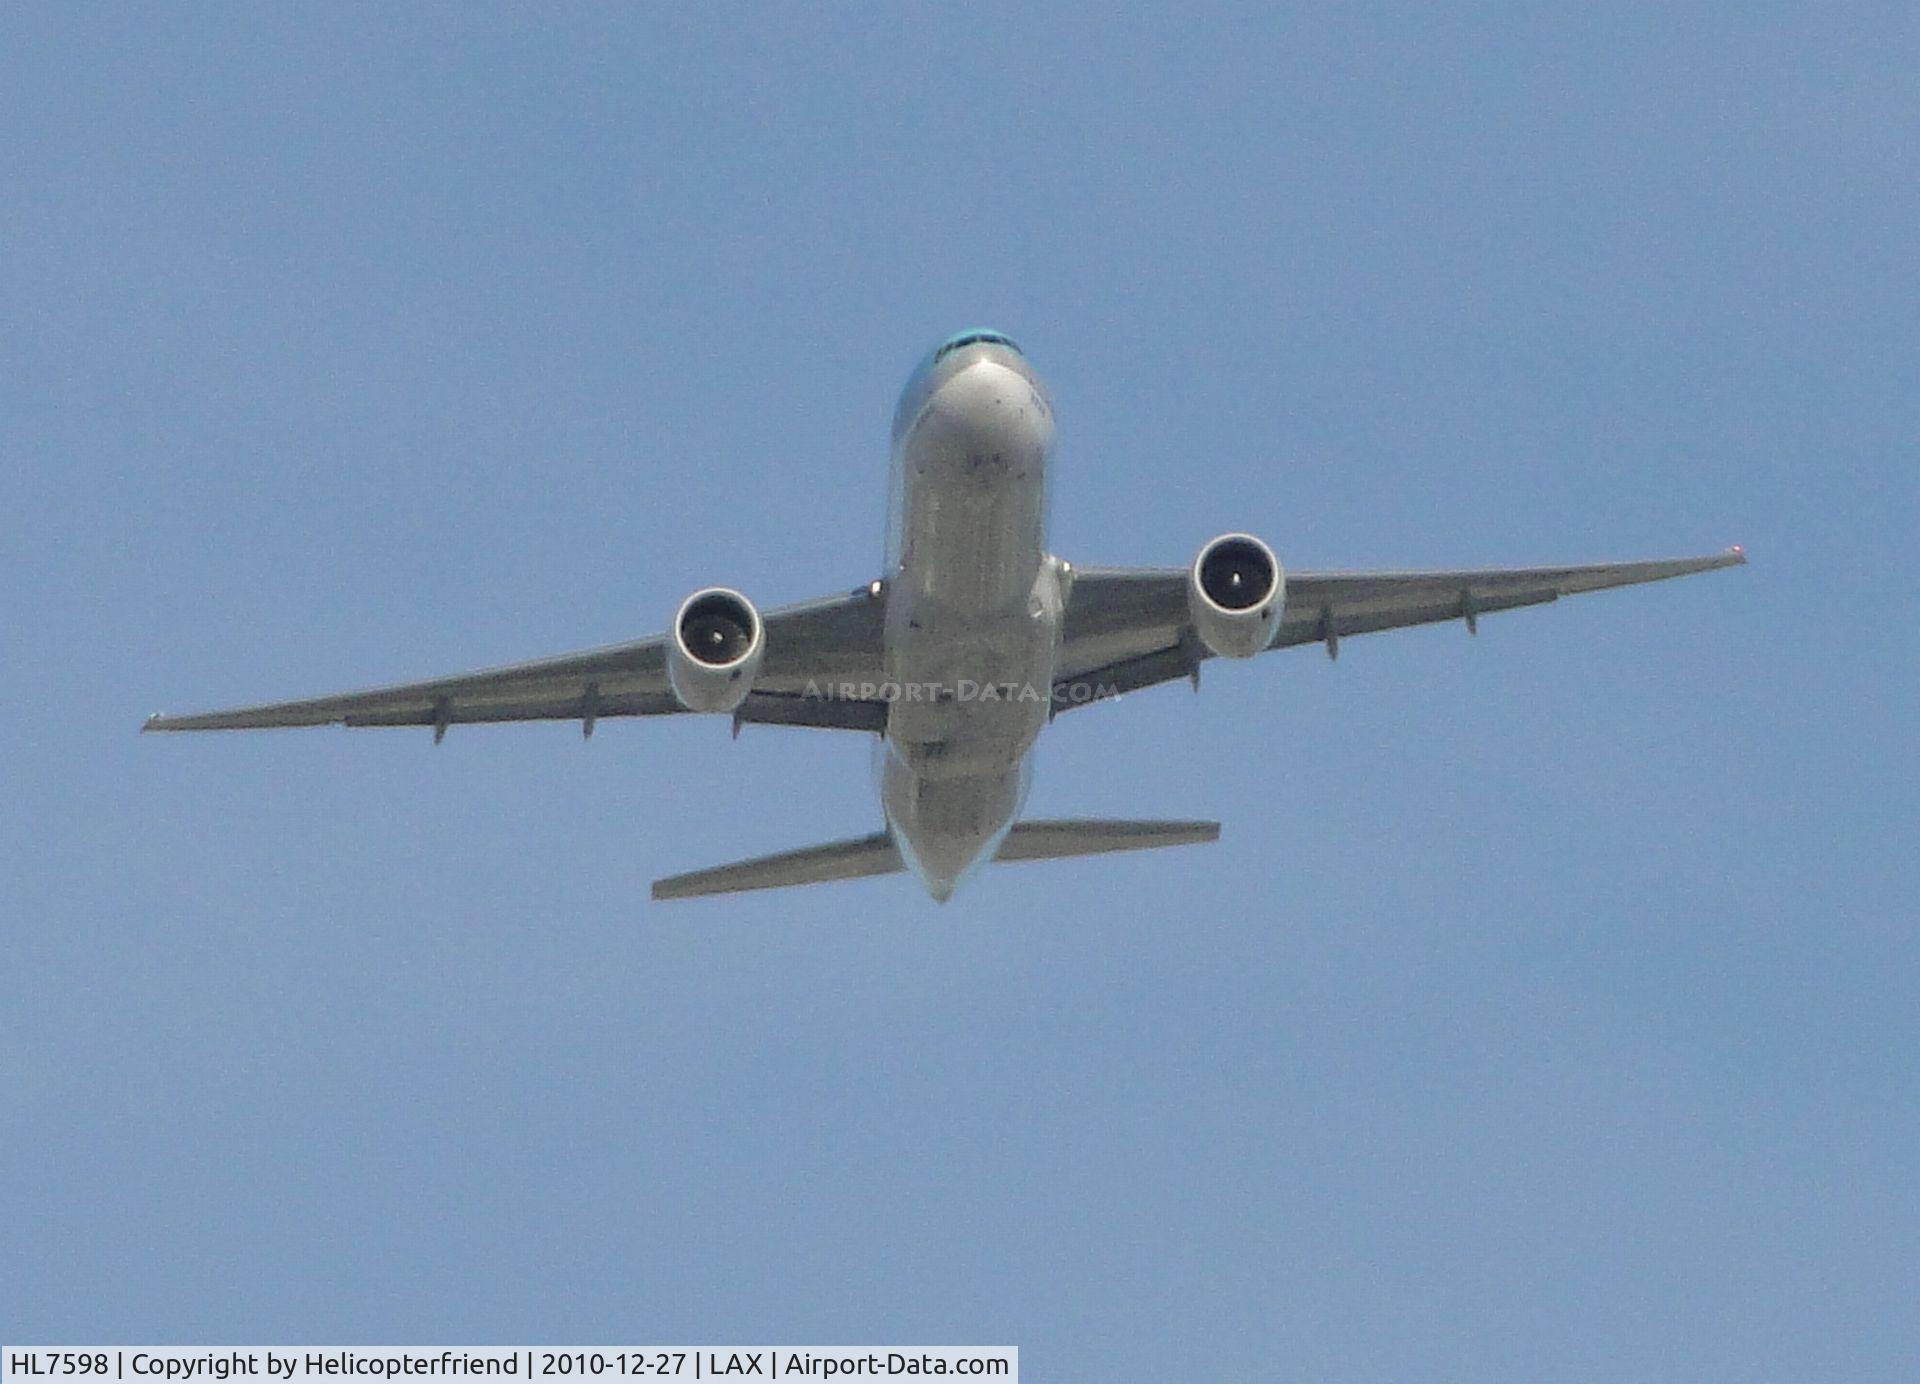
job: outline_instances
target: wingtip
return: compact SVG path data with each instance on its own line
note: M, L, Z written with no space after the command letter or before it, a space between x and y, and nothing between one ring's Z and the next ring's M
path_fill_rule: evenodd
M1748 560L1744 546L1740 544L1734 544L1727 551L1727 555L1732 561L1733 565L1744 565Z

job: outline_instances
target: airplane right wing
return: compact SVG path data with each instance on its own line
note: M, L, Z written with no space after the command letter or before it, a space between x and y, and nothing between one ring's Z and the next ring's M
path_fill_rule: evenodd
M1555 601L1562 596L1661 580L1745 563L1743 551L1738 548L1705 557L1558 567L1359 572L1288 572L1281 625L1270 649L1320 644L1334 657L1344 637L1460 618L1473 630L1482 614ZM1186 569L1075 568L1067 605L1055 707L1056 713L1158 683L1194 676L1201 662L1212 656L1192 630L1188 606Z
M536 720L579 720L588 734L600 717L671 715L685 710L669 686L664 634L645 639L503 667L356 692L187 715L154 715L142 728L149 731L231 730L324 725L433 727L438 739L450 724ZM738 721L877 731L885 728L886 704L817 695L811 684L878 684L884 663L881 589L877 583L843 594L788 606L763 615L768 653L751 690L736 712Z

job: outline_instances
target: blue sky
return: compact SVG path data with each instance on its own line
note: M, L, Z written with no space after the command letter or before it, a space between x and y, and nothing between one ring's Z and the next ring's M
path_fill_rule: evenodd
M0 1333L13 1342L1004 1342L1038 1379L1908 1379L1920 1345L1915 792L1917 18L1906 4L1198 7L1113 19L1105 7L11 7L0 19L0 765L0 939ZM900 880L669 907L646 902L651 877L875 827L865 744L703 720L454 730L139 738L142 716L445 672L650 633L695 585L722 580L772 605L876 576L893 394L932 340L983 321L1018 336L1053 385L1061 427L1054 546L1081 562L1178 563L1222 529L1252 528L1296 568L1561 562L1749 547L1748 569L1430 630L1267 659L1062 720L1042 742L1032 813L1221 817L1224 840L1200 851L991 871L941 910Z

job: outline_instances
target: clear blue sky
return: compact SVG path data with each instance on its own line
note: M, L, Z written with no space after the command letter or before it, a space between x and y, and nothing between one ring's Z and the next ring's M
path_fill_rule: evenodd
M1920 29L1908 3L1183 7L1115 21L1106 6L86 7L46 3L0 15L0 913L0 1333L13 1342L1007 1342L1037 1379L1908 1380L1920 1351L1915 625ZM1054 542L1079 561L1179 563L1221 529L1251 527L1298 568L1604 560L1749 546L1750 568L1453 626L1275 657L1065 719L1042 741L1033 813L1222 817L1220 845L1140 859L1004 868L939 910L902 880L661 908L645 900L653 876L875 827L865 742L705 720L467 729L140 738L142 716L424 676L650 633L694 585L724 580L772 605L876 575L893 395L933 339L983 321L1013 332L1052 381L1062 427Z

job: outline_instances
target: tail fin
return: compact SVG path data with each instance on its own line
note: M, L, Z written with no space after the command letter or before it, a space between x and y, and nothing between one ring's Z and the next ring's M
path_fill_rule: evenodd
M664 878L653 883L651 894L655 901L774 888L895 873L904 869L900 854L889 832L789 851ZM1221 828L1218 822L1096 819L1056 819L1015 823L993 858L998 861L1050 859L1209 842L1217 839Z

